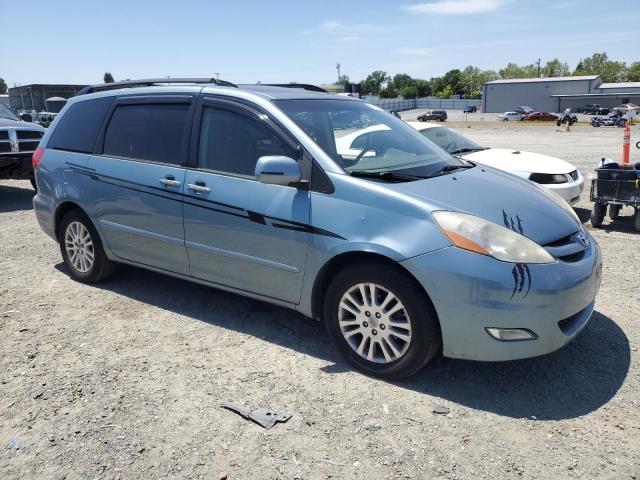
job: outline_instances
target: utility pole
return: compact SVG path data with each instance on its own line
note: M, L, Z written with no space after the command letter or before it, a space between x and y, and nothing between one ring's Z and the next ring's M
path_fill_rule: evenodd
M537 65L537 77L540 78L541 63L541 59L539 57L536 63Z
M219 72L214 72L215 75L217 80L219 80Z
M338 83L340 83L341 79L341 74L340 70L341 68L341 64L337 62L336 67L338 75Z

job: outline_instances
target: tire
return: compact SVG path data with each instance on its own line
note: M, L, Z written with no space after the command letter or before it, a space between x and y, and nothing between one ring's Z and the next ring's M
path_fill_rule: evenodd
M609 205L608 211L608 215L611 220L615 220L619 215L619 213L621 209L621 205L615 205L611 204L613 205Z
M58 240L63 260L74 279L84 283L96 283L106 279L114 273L118 264L108 259L105 253L99 236L92 223L85 213L78 209L74 209L65 214L60 223L59 227ZM74 249L80 248L80 252L77 257L70 257L67 247L74 238L80 243ZM88 234L88 240L82 243L82 239L86 239ZM94 254L91 262L89 254Z
M324 318L327 331L335 346L351 365L366 374L387 379L401 379L415 374L435 356L441 345L441 332L434 307L418 283L399 267L382 263L362 262L346 267L336 275L327 290L324 305ZM373 285L375 302L371 302L370 290L365 288L365 299L358 287L363 284ZM366 334L351 333L350 342L345 338L342 328L348 333L362 330ZM343 296L353 293L351 304L342 302ZM389 293L394 297L384 309L384 301ZM387 318L385 311L390 312L396 308L402 308ZM350 308L351 312L342 308L343 304ZM393 334L403 335L403 340ZM362 355L355 350L362 348Z
M602 124L598 121L592 120L591 123L592 126L595 127L600 127L601 125Z
M590 220L593 227L598 228L602 226L606 212L606 208L607 208L606 204L594 203L591 214Z
M559 127L562 125L562 121L561 120L557 120L556 125L557 123L558 128Z
M504 118L503 121L503 122L507 122L510 120L508 118Z

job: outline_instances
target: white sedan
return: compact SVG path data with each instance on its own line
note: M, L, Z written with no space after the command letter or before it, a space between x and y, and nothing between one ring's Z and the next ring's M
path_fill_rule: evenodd
M577 204L584 187L584 179L575 166L564 160L546 155L518 150L484 147L477 144L469 139L446 127L430 124L414 122L406 122L431 141L453 155L460 156L465 159L505 171L530 180L556 193L571 205Z
M406 122L448 153L475 162L499 169L530 180L556 193L571 205L577 203L584 188L584 179L575 166L561 159L541 154L516 150L484 147L477 144L447 127L426 122ZM389 127L381 124L368 127L336 139L337 152L345 159L354 160L367 145L377 145L385 142L385 135L389 134ZM375 156L375 152L365 152L364 157Z
M505 112L498 115L497 116L498 119L504 121L518 121L522 120L523 116L521 113L515 112Z

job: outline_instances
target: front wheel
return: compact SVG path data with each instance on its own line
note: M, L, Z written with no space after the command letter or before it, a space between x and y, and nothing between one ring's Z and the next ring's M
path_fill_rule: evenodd
M95 283L105 279L112 275L118 264L107 258L99 236L89 218L80 210L70 210L63 218L60 224L58 237L61 253L64 261L72 276L83 283Z
M508 118L504 118L503 121L503 122L507 122L508 120Z
M591 214L590 220L593 227L598 228L602 226L606 212L606 208L607 208L606 204L594 203Z
M324 311L325 324L330 337L342 355L359 370L371 375L388 379L399 379L415 374L438 352L441 344L441 335L436 313L428 298L414 279L397 267L380 263L358 263L341 271L330 284L325 298Z

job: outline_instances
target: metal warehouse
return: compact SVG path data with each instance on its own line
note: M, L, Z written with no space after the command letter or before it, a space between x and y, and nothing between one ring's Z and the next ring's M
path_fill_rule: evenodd
M640 82L614 83L603 83L599 75L585 76L513 79L503 79L485 83L483 87L483 95L482 106L484 112L500 112L509 111L520 105L527 105L538 111L553 112L560 112L569 107L575 109L584 105L597 103L605 107L613 107L625 103L640 103Z
M72 85L64 84L60 85L46 84L33 84L9 88L10 107L16 111L23 110L48 111L55 113L61 108L60 103L60 98L67 99L76 95L85 85Z

